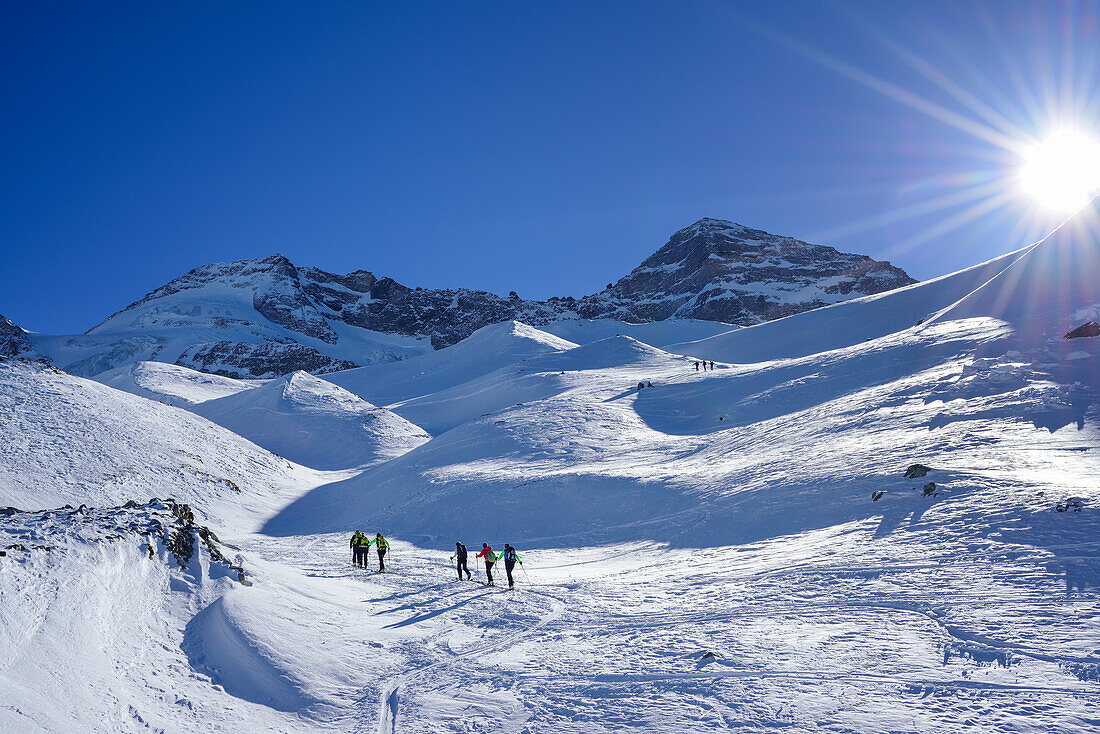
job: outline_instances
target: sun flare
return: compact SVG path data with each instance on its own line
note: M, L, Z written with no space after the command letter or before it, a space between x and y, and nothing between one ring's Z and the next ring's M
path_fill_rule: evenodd
M1086 204L1100 189L1100 143L1083 133L1073 130L1062 130L1052 134L1042 141L1022 150L1022 162L1019 172L1019 180L1022 191L1047 209L1062 212L1072 212Z

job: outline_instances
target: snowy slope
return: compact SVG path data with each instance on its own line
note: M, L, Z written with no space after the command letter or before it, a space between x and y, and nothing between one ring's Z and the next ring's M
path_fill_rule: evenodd
M130 500L144 501L152 497L171 497L190 504L206 516L239 528L272 511L289 497L293 485L313 475L188 411L167 406L38 364L0 361L0 436L0 504L27 510L69 505L118 505Z
M804 356L844 347L904 330L929 318L989 281L1023 255L1025 248L962 271L886 293L859 298L803 314L757 325L748 330L732 331L700 339L671 344L668 350L696 355L702 358L743 363L764 361L777 358Z
M522 323L510 321L484 327L455 345L395 364L378 365L335 373L325 378L374 403L381 405L394 405L411 399L436 393L531 357L571 348L577 346L571 342Z
M551 355L449 389L434 399L460 423L420 448L357 477L315 489L267 524L267 532L286 536L361 526L412 539L421 547L447 548L453 539L543 549L525 553L528 596L498 601L411 580L407 624L422 628L424 660L379 697L379 722L404 731L462 730L472 713L488 717L490 731L742 730L980 732L995 730L1092 731L1100 695L1100 545L1100 454L1100 350L1090 340L1062 338L1100 305L1092 243L1065 236L1017 256L1017 265L972 287L944 294L941 283L888 295L833 322L837 330L859 329L870 314L901 329L811 354L697 372L683 359L621 338ZM430 652L488 625L492 631L460 658ZM905 478L906 466L920 462L932 467L925 477ZM524 392L529 402L505 405L493 395ZM418 554L401 567L410 576L432 556ZM471 684L483 695L451 708Z
M608 319L574 319L553 322L539 327L543 331L578 344L583 344L620 335L628 336L650 345L662 348L674 343L695 341L736 330L736 326L716 321L706 321L695 319L674 319L645 323L629 323Z
M260 381L239 380L223 376L200 372L181 366L158 362L139 362L135 364L127 364L95 376L96 381L119 390L180 407L184 407L231 395L261 385Z
M317 469L328 470L356 468L398 456L428 440L424 431L386 409L377 407L333 384L304 372L296 372L256 388L191 406L194 412L294 462Z

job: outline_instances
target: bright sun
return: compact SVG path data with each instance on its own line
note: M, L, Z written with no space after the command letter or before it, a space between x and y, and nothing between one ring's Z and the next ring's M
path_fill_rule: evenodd
M1031 197L1044 207L1055 211L1068 213L1077 210L1088 202L1092 196L1100 191L1100 143L1075 130L1063 130L1052 134L1044 140L1022 151L1022 164L1019 171L1020 185L1024 193Z

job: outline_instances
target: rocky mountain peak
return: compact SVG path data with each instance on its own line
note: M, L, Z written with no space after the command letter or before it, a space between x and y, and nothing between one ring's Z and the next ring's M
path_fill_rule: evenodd
M674 233L668 242L600 297L614 306L608 316L630 321L658 321L673 317L721 321L742 325L750 325L859 296L881 292L916 282L902 270L862 255L842 253L829 246L815 245L751 228L725 220L704 218Z

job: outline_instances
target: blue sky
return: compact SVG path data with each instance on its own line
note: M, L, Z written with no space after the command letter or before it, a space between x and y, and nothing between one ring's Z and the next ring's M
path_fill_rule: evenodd
M1017 200L986 200L1014 163L1003 133L1035 135L1066 120L1093 128L1100 113L1100 3L953 2L939 2L201 3L5 3L0 11L2 181L0 312L30 330L77 333L196 265L283 252L295 262L341 272L364 268L416 287L468 286L534 298L591 293L628 272L681 227L707 215L888 259L924 280L1019 247L1052 223Z

